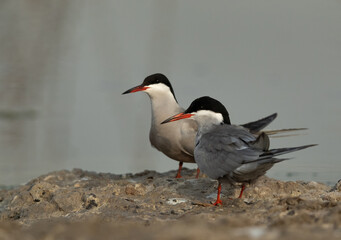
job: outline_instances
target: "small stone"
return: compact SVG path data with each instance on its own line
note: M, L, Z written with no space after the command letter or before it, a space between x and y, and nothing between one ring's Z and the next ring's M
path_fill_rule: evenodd
M63 189L56 192L54 198L53 198L56 204L65 212L75 212L80 210L81 208L82 210L83 203L82 198L83 200L83 193L65 189Z
M170 205L176 205L178 204L187 202L189 200L182 198L171 198L167 200L166 203Z
M340 202L341 200L341 192L337 191L331 191L333 192L329 192L323 195L322 194L322 198L321 196L322 200L327 201L336 202Z
M114 188L112 193L115 197L116 196L120 195L121 191L121 189L119 188Z
M57 177L53 175L49 175L47 176L42 180L46 181L53 180Z
M245 204L246 203L248 205L250 205L254 203L254 200L249 198L246 198L243 200Z
M286 214L290 216L291 216L295 214L295 210L291 210Z
M20 213L17 211L13 211L9 213L8 217L11 219L15 220L20 219Z
M94 207L97 207L98 205L96 201L97 199L95 194L91 193L89 194L85 196L84 195L82 199L84 202L83 207L88 210Z
M54 191L57 187L47 182L39 182L33 186L30 191L30 193L32 197L34 202L46 201L50 201L52 199L53 195L51 191Z
M146 189L142 184L138 183L136 184L128 184L125 189L125 193L128 195L134 195L141 196L145 195L146 191Z

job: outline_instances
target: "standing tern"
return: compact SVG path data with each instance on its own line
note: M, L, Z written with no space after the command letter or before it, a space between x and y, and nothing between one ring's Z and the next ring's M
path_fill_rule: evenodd
M152 116L149 137L151 145L163 153L170 158L179 161L179 167L176 178L180 178L183 162L190 163L195 163L194 157L193 157L195 138L197 131L197 124L193 119L188 119L173 124L161 125L162 121L170 116L183 112L185 110L178 103L174 91L170 82L166 76L160 73L156 73L145 78L142 84L125 91L123 94L138 92L142 91L148 94L151 102ZM261 130L267 126L278 116L275 112L274 114L256 121L242 125L252 133L256 134ZM295 130L303 130L301 129L284 129L280 130L274 130L271 134ZM197 178L199 173L197 169Z
M199 169L209 177L219 181L217 199L214 205L223 204L220 198L221 186L222 181L226 181L231 184L239 183L243 184L239 198L241 197L246 183L252 183L269 170L273 165L287 159L281 159L275 158L276 156L314 146L316 145L307 145L298 147L274 149L269 149L270 142L267 134L263 132L257 137L244 127L231 124L228 112L222 103L216 100L207 96L196 99L192 102L188 109L165 120L162 124L183 119L192 119L196 121L198 125L198 129L195 142L194 157Z

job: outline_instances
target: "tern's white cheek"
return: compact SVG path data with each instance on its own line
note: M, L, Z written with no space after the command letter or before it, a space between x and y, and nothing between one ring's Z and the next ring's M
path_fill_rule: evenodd
M164 84L162 83L158 83L160 84L155 84L149 85L147 90L145 90L145 92L152 96L156 96L161 94L163 95L167 94L171 94L170 88Z
M204 125L211 124L220 124L222 121L223 123L223 117L221 113L216 113L211 111L205 110L200 110L194 115L194 119L200 124Z

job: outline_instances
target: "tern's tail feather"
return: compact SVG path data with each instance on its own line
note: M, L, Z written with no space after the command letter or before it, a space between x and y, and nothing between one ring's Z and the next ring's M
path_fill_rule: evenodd
M318 144L310 144L312 145L307 145L296 147L286 148L272 149L266 152L261 155L260 154L260 159L268 158L270 157L274 157L288 153L304 149L310 147L316 146Z
M261 119L241 125L242 126L245 128L249 129L251 133L256 133L263 129L267 126L277 117L277 113L275 113L273 114Z
M290 133L293 132L299 131L306 130L309 128L290 128L288 129L271 130L265 130L261 131L272 137L275 138L281 137L296 136L301 135L297 133ZM284 133L288 133L290 134L280 135ZM277 135L278 133L279 135ZM277 136L274 136L275 135Z
M260 134L260 131L263 132L272 137L279 137L296 136L300 134L296 133L291 133L298 131L307 130L307 128L292 128L284 129L266 130L262 130L266 127L277 117L277 112L273 114L258 120L241 125L245 128L249 129L250 132L254 134ZM279 135L284 133L290 133L285 135ZM275 136L272 135L277 135Z

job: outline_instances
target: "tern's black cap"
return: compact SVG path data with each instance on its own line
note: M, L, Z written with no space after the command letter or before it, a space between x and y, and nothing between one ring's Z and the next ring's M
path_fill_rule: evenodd
M229 114L227 110L222 103L217 100L212 98L208 96L204 96L204 97L197 98L197 99L193 101L189 107L185 112L186 113L191 113L196 112L202 110L209 110L217 113L221 113L223 117L223 122L226 124L231 124L230 121Z
M170 82L166 76L160 73L156 73L151 75L147 77L146 77L141 85L144 86L148 86L153 84L157 84L161 83L164 84L170 88L170 90L174 97L176 99L174 91Z

